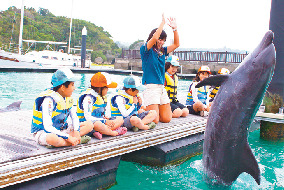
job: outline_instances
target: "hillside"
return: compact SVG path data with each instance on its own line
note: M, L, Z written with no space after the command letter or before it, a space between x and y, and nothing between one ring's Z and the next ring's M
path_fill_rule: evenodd
M70 18L54 15L46 9L41 8L37 11L33 8L26 8L25 12L23 34L23 39L45 41L68 42L69 36ZM85 25L87 29L87 49L92 49L92 61L97 57L101 57L105 60L110 59L121 54L121 50L114 42L111 38L111 36L104 28L83 20L73 19L71 38L71 47L81 46L81 31ZM8 10L0 12L0 47L5 50L15 50L18 43L20 24L21 14L21 10L11 6ZM43 50L46 45L37 43L36 46L31 47L32 50ZM63 47L66 53L67 47L52 46L52 48L57 50ZM25 52L28 48L28 44L23 42L23 48ZM12 46L9 46L10 42L13 42Z

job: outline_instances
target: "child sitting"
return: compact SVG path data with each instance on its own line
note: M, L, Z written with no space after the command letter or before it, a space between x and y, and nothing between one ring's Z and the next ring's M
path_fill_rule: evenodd
M123 116L124 120L123 126L136 132L140 129L146 130L154 128L157 125L153 121L157 116L156 111L154 110L145 111L141 109L142 104L142 100L138 93L142 90L144 90L144 86L141 83L138 77L130 76L123 79L124 86L123 90L118 91L118 93L112 97L111 102L111 116Z
M194 80L190 85L188 95L187 94L186 106L188 107L190 115L191 114L205 116L207 115L210 109L211 104L209 104L209 100L210 90L209 86L203 86L197 89L194 87L198 84L197 83L209 77L209 74L211 74L210 70L208 66L201 66L198 71Z
M173 55L170 55L166 61L165 68L166 73L165 74L165 88L168 94L168 96L170 100L170 104L173 116L172 114L173 119L174 118L185 117L189 114L189 111L187 107L182 104L177 100L177 94L178 78L176 74L178 67L180 67L179 63L179 59L177 56Z
M79 127L79 120L76 113L76 110L73 106L73 100L71 97L72 93L75 89L74 83L75 79L73 74L70 69L59 69L53 74L51 82L53 87L54 88L48 89L43 92L36 98L35 103L33 109L33 116L31 128L31 132L38 143L48 148L57 147L70 146L74 146L80 143L87 143L91 138L87 136L83 136L91 131L92 127L90 123L84 121ZM72 124L67 121L67 118L72 120Z
M119 127L123 124L123 117L109 118L111 119L105 117L105 111L107 104L107 96L108 88L117 88L117 83L110 80L108 73L98 72L91 78L91 87L82 93L79 98L77 104L77 112L80 122L89 121L93 122L93 128L95 131L93 134L96 138L101 139L103 134L113 136L122 135L126 133L127 129L123 127Z

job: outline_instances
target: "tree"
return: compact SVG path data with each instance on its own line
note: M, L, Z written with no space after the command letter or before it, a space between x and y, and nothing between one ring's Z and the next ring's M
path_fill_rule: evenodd
M68 42L69 36L70 19L62 16L56 16L51 13L48 9L41 8L37 11L33 8L25 8L25 14L23 32L23 39L46 41ZM91 49L95 52L92 54L93 60L97 57L102 57L106 62L107 58L107 55L118 56L118 54L121 54L121 50L114 42L110 37L112 36L102 27L97 26L93 23L83 20L73 19L73 24L71 36L71 47L81 46L82 30L85 25L88 31L86 47L87 49ZM17 44L19 36L20 21L21 17L20 10L15 7L10 7L8 10L0 12L0 41L1 47L8 47L12 37L13 43ZM36 50L40 51L44 49L46 45L37 43L36 46ZM23 42L23 49L28 49L28 44ZM12 33L13 25L14 23L14 29Z
M144 40L138 40L136 41L129 46L129 49L132 49L139 50L142 45L144 44Z

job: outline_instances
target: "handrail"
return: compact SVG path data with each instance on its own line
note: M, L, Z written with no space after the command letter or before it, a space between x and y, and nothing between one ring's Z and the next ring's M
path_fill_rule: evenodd
M178 56L181 61L201 61L208 62L227 63L241 63L246 56L248 55L247 53L243 54L234 52L218 52L200 51L176 51L172 54ZM123 48L121 58L132 59L141 59L140 52L140 50L124 50Z

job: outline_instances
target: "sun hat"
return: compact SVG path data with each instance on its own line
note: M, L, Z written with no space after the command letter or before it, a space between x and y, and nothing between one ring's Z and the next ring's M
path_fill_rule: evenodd
M180 67L179 60L179 58L177 56L173 55L172 55L168 57L166 61L166 62L170 62L171 64L171 65Z
M207 73L211 74L210 68L207 66L202 66L198 69L198 73L201 72L209 72Z
M68 81L74 82L78 80L78 79L69 68L60 68L62 69L58 69L52 76L51 83L53 86L54 87L56 87L63 84Z
M94 74L91 79L91 85L94 87L102 87L115 88L117 87L117 83L112 81L110 75L107 73L103 72L99 72L95 74Z
M226 74L230 74L230 71L229 70L225 68L221 68L218 72L218 74L225 75Z
M130 76L126 77L123 81L125 89L126 88L134 88L140 91L146 90L145 89L146 87L142 84L141 80L136 76Z

